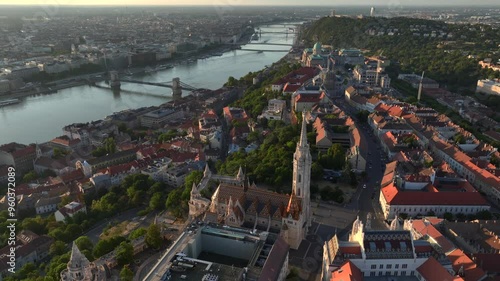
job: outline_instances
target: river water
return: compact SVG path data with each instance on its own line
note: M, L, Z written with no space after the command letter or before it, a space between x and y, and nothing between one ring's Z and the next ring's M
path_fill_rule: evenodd
M135 84L123 83L121 94L114 94L111 90L87 86L80 86L61 90L53 94L33 96L23 98L21 103L0 108L0 144L8 143L13 141L26 144L37 142L44 142L62 134L62 128L66 125L79 122L87 122L102 119L106 116L117 111L161 104L171 99L171 90L167 88ZM152 73L134 76L133 79L151 82L162 82L171 81L173 77L179 77L181 81L195 87L214 89L220 88L229 76L239 78L250 72L256 71L281 59L289 50L290 46L268 45L244 45L243 49L283 50L283 52L258 52L239 50L229 51L220 56L216 56L189 64L180 64L173 68ZM280 44L293 44L293 35L281 34L290 27L278 24L260 27L263 33L259 41L252 41L252 43L262 42Z

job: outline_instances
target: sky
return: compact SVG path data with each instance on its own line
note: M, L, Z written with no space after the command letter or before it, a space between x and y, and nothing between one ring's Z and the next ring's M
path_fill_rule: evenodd
M464 5L470 6L479 5L492 5L499 6L499 0L477 0L473 2L469 0L422 0L418 1L408 0L360 0L356 1L348 0L317 0L313 1L297 0L0 0L0 4L5 5L24 5L43 6L66 5L109 5L113 6L154 5L213 5L222 6L227 5L231 6L246 5L269 5L273 6L286 5L306 5L325 6L348 5L383 6L425 6L432 5L436 6Z

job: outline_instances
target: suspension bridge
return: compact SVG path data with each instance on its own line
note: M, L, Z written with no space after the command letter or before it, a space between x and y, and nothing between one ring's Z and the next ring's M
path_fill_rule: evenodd
M110 78L109 83L111 89L116 90L120 89L122 83L127 83L147 85L160 87L172 89L172 94L174 98L180 98L182 95L182 91L185 90L190 92L198 90L200 88L195 87L183 82L177 77L173 78L171 82L150 82L138 80L130 79L120 79L119 75L117 71L109 71Z

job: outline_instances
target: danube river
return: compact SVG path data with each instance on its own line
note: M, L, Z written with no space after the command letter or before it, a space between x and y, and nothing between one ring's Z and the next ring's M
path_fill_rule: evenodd
M171 89L151 86L123 83L121 94L114 94L111 90L87 86L80 86L61 90L53 94L33 96L23 98L21 103L0 108L0 144L8 143L13 141L26 144L37 142L44 142L62 134L62 128L66 125L79 122L88 122L101 119L114 112L132 108L137 108L146 106L159 105L171 99ZM169 69L133 77L133 78L151 82L162 82L171 81L173 77L179 77L182 82L200 88L218 89L227 81L228 76L239 78L250 72L259 70L277 61L287 53L290 47L277 45L244 45L243 49L283 50L283 52L259 52L239 50L229 51L220 56L213 57L188 64L181 64ZM291 26L277 25L261 26L262 34L259 40L251 43L262 42L280 44L292 44L294 39L292 34L287 35L279 32L285 32Z

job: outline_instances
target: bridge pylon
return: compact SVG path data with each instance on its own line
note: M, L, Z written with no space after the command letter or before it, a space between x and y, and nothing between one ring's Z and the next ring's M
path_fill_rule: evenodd
M110 85L111 89L116 90L114 89L119 90L121 85L118 72L116 71L111 71L109 72L110 76Z
M182 87L180 83L180 78L178 77L176 77L172 79L172 93L173 97L181 97L182 95Z

